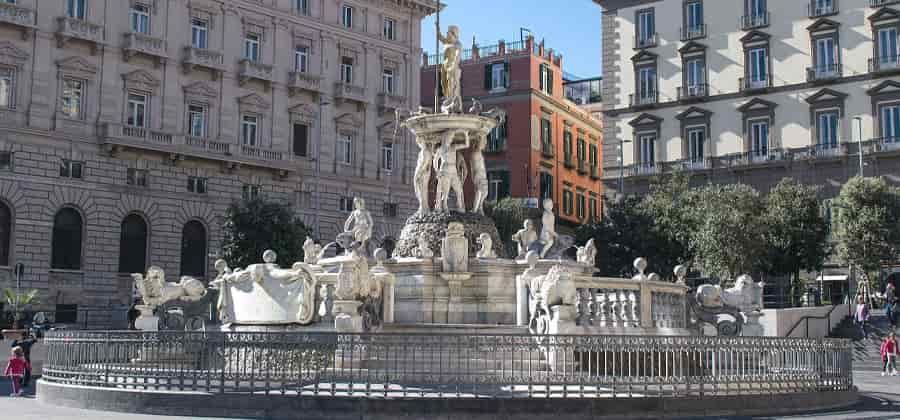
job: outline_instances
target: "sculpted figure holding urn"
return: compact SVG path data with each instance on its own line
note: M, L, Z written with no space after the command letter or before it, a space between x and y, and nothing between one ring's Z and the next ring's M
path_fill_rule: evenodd
M346 220L344 228L345 232L351 232L354 240L359 243L359 249L365 250L366 242L371 238L374 222L372 216L365 207L365 203L364 199L358 197L354 199L354 210Z

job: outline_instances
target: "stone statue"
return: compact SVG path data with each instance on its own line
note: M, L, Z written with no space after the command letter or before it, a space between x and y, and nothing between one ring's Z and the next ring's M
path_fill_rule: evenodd
M468 241L465 237L465 228L463 224L459 222L449 222L445 237L442 241L441 258L442 256L443 271L447 273L464 273L468 271Z
M131 274L137 289L142 299L144 306L151 310L165 303L176 299L188 302L198 301L206 295L206 289L202 282L194 278L187 276L182 276L178 283L169 283L165 282L165 275L163 270L159 267L155 266L150 266L147 271L146 276L139 273L135 273Z
M446 132L443 137L441 143L438 147L433 160L433 165L434 169L437 174L436 203L436 211L449 211L448 204L449 195L452 190L456 195L459 210L465 212L466 207L465 202L463 186L464 181L458 167L459 157L459 151L469 147L470 140L466 131L457 130ZM454 140L459 133L465 134L465 141L462 143L455 143Z
M748 275L742 275L737 278L733 287L722 291L722 298L726 304L737 307L744 313L763 309L763 293L764 283L754 283L752 277Z
M553 203L552 199L547 198L543 200L542 228L540 238L542 246L540 254L541 259L545 258L547 254L553 246L556 240L557 236L555 229L555 216L553 212Z
M577 248L576 256L577 262L587 265L592 266L596 264L596 258L597 250L593 238L590 238L584 246Z
M497 256L493 249L493 241L488 233L483 233L478 236L477 242L481 247L476 256L480 259L493 259L497 258Z
M646 259L642 257L634 259L633 266L639 273L632 277L632 280L639 281L660 281L660 277L658 274L654 273L647 275L645 273L648 263Z
M429 195L429 185L431 180L432 162L434 153L431 145L424 141L421 137L417 137L416 142L420 149L413 178L414 188L415 194L419 203L419 213L424 214L430 212Z
M722 298L722 289L718 286L705 284L698 287L693 297L688 299L689 306L697 321L708 323L716 327L717 334L721 336L736 336L740 335L745 322L739 308L726 304ZM719 315L727 315L732 319L725 319Z
M354 199L354 210L350 215L346 221L344 227L345 232L352 233L354 240L359 243L358 248L364 250L367 242L371 237L374 223L371 215L365 207L365 200L356 196Z
M322 246L316 243L311 237L307 237L302 247L304 252L304 262L308 264L314 265L318 263L319 257L322 250Z
M434 257L434 252L431 248L428 239L424 235L417 237L417 252L419 257L425 259L430 259Z
M482 215L484 214L483 205L489 194L489 186L484 156L483 152L487 144L487 133L479 133L478 137L472 146L470 155L472 176L475 192L473 203L472 212Z
M516 232L511 238L517 243L518 254L516 259L520 259L526 256L532 243L536 242L538 239L538 235L534 227L534 223L531 219L526 219L523 224L523 228Z
M448 29L446 37L441 34L440 28L437 28L437 34L438 38L443 45L443 62L441 68L441 77L443 89L444 101L442 102L441 109L443 113L460 113L462 110L461 81L461 72L460 65L463 48L459 36L459 28L452 24Z
M575 305L578 293L569 273L561 266L552 266L546 275L533 277L530 282L529 289L530 294L529 329L532 334L547 334L549 330L549 323L551 316L551 307L559 305Z

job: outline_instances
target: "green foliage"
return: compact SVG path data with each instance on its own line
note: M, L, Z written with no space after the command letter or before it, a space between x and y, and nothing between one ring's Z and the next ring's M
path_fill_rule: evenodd
M261 262L262 253L269 248L278 254L278 262L282 265L289 266L295 262L303 260L302 242L313 233L301 220L294 215L289 206L284 204L259 198L254 200L233 203L228 209L224 226L223 252L225 260L233 267L244 267L248 265Z
M515 243L511 238L523 225L525 219L532 218L535 211L528 208L520 199L505 198L493 203L485 203L485 214L493 220L505 248L507 255L515 256L517 252L517 248Z
M812 271L819 271L824 263L829 251L827 238L828 234L828 226L820 211L820 205L817 196L817 188L803 185L789 178L785 178L774 188L770 191L765 200L763 219L768 250L766 254L765 267L769 273L780 275L791 274L797 280L801 270Z
M665 276L671 272L671 268L679 264L688 264L693 258L689 245L697 224L697 215L691 212L696 207L697 191L690 188L690 176L680 172L667 177L656 178L650 185L650 192L640 204L640 210L652 221L652 225L660 237L658 246L666 248L664 254L670 262L675 262L668 269L658 272Z
M18 292L16 290L8 288L4 290L3 294L5 303L11 307L13 311L14 321L17 322L24 318L24 308L30 305L37 304L39 301L38 296L39 290L34 289Z
M841 190L835 206L835 226L834 237L837 242L837 256L843 263L862 268L864 272L874 272L879 270L883 261L893 261L897 256L900 244L900 193L897 189L890 186L881 178L871 178L854 177L845 184Z

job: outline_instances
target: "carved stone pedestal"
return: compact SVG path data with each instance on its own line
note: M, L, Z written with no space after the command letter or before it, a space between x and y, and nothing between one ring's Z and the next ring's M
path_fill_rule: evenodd
M440 278L447 282L449 293L449 299L447 309L447 323L452 324L460 324L464 323L464 315L465 309L463 306L463 294L462 290L464 281L471 279L473 273L440 273Z
M140 311L140 315L135 322L135 326L138 330L145 331L158 331L159 317L153 314L153 308L145 305L137 305L136 309Z
M742 336L749 336L758 337L764 335L764 329L759 320L764 314L760 311L754 311L752 312L744 313L746 319L746 323L742 328Z
M335 331L342 333L359 333L363 332L363 323L362 316L357 313L362 303L358 301L342 300L335 300L333 307L333 313L335 313Z
M477 255L480 247L477 240L482 233L486 233L492 238L492 245L496 255L501 258L507 256L502 246L503 242L492 220L487 216L470 213L462 213L454 211L448 212L433 212L425 214L417 213L408 218L403 228L395 249L393 253L393 257L419 257L419 239L424 238L435 255L440 255L441 248L441 242L446 236L448 223L458 222L463 224L465 229L465 237L468 242L468 255Z

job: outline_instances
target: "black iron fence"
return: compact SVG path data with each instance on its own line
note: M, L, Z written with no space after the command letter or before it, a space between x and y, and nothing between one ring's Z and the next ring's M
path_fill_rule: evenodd
M738 395L851 390L851 344L846 340L755 338L612 336L545 336L489 335L181 332L53 331L45 339L48 350L42 379L53 383L124 389L202 392L224 394L261 394L370 397L500 398L571 397L575 398L672 397L712 395Z

